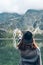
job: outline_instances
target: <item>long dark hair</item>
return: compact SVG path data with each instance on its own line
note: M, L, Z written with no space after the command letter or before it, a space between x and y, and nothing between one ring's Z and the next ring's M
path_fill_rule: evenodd
M30 49L36 49L37 48L37 45L35 43L32 37L32 33L30 31L28 36L28 33L27 33L28 31L23 35L22 39L21 39L21 41L20 41L19 45L17 45L19 50L23 50L23 51L27 49L27 47L30 47ZM25 43L26 40L24 40L26 36L27 38L29 38L28 40L28 44L27 44L27 42ZM25 36L26 33L27 35ZM28 44L30 44L29 46ZM31 35L30 34L31 33ZM31 36L31 38L30 37ZM30 35L30 36L29 35ZM30 43L31 43L31 44Z
M26 47L24 43L23 44L23 39L22 39L19 44L18 46L17 44L18 49L21 50L26 50Z
M20 45L17 45L18 49L24 51L28 48L27 47L22 41L18 44ZM35 44L33 40L33 45L31 46L27 46L30 47L32 49L36 49L38 47L36 43Z

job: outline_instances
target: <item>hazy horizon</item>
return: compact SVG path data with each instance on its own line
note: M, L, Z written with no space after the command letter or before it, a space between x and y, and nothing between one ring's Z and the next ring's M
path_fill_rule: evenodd
M0 13L5 12L11 12L9 13L15 12L20 14L24 14L28 9L32 9L39 10L43 10L43 0L0 0Z

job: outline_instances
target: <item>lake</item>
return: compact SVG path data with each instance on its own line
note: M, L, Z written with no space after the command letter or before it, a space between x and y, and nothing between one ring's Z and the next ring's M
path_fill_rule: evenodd
M18 65L20 56L18 50L16 50L13 46L13 40L0 40L0 65ZM42 47L43 43L43 40L36 40L36 44L37 42L39 46L41 46L39 44L42 43L40 50L41 48L41 52L42 56L41 54L42 58L42 62L43 60L43 45Z

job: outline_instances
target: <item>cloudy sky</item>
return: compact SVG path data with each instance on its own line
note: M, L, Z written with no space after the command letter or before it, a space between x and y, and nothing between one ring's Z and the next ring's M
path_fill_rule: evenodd
M43 0L0 0L0 13L3 12L16 12L21 14L25 13L27 9L40 9L38 10L43 9Z

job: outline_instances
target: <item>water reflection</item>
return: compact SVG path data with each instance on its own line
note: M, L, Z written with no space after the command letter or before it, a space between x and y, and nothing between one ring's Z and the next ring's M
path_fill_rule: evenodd
M18 50L15 49L13 45L13 40L0 40L0 65L18 65L19 59L19 54ZM43 60L43 40L35 40L36 42L36 44L37 42L41 50L42 58L42 62Z

